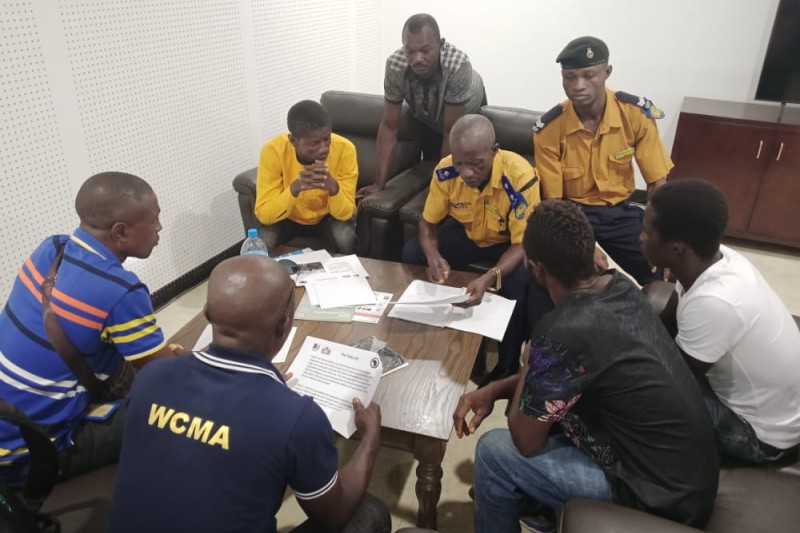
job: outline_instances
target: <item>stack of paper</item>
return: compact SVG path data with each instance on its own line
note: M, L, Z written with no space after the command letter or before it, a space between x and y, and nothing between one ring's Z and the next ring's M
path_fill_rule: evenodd
M338 307L375 304L377 300L367 280L368 274L355 255L333 258L303 264L297 275L296 285L305 287L311 304L322 309L328 309Z
M415 280L409 286L397 301L387 316L439 327L448 327L462 331L479 334L500 341L503 337L515 305L515 301L507 299L495 294L485 293L481 304L468 308L455 307L451 303L460 303L468 299L465 288L456 288Z

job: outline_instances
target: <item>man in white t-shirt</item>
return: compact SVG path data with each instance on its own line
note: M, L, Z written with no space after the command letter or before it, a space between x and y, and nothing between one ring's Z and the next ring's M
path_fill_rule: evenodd
M669 182L654 193L646 211L640 240L644 253L652 264L670 269L677 277L677 343L689 365L697 375L706 377L700 380L715 426L720 454L755 463L775 462L796 454L800 440L800 331L786 307L757 270L744 256L720 244L728 219L728 207L722 192L708 181L685 179Z

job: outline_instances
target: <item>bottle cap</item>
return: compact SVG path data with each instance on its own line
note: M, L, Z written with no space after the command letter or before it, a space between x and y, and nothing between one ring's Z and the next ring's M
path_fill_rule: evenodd
M248 228L247 234L248 238L257 237L258 237L258 232L256 228L250 228L249 230Z

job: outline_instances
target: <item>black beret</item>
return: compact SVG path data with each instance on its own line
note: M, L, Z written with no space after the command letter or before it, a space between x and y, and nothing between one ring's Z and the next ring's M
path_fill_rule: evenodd
M556 59L556 62L561 64L563 69L583 68L603 63L609 60L609 51L607 45L601 40L595 37L585 36L573 40L563 49Z

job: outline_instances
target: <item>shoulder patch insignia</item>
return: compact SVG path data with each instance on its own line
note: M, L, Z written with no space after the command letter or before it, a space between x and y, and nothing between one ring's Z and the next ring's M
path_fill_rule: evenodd
M558 104L552 108L542 115L535 123L532 129L534 133L538 133L540 131L551 121L557 117L563 112L563 108L561 104Z
M504 190L509 198L511 211L513 211L516 218L520 220L524 218L528 205L528 203L521 192L517 192L514 188L510 180L507 176L503 175L501 178L501 182Z
M638 105L643 113L650 118L655 119L662 119L665 115L661 109L654 105L652 101L644 97L637 96L621 91L617 91L615 95L618 101Z
M454 178L459 175L454 166L450 166L434 170L437 178L440 182L446 181Z

